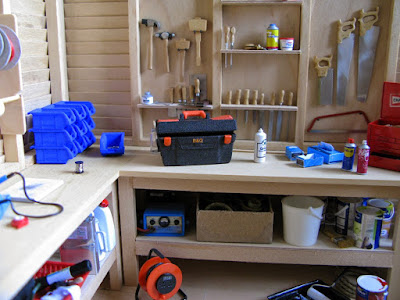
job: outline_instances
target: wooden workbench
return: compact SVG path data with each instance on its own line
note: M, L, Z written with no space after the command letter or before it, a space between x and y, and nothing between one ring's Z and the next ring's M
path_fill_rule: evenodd
M316 245L304 248L291 246L285 243L281 237L274 238L273 244L246 244L197 242L193 233L181 238L136 236L136 214L135 189L154 189L184 191L245 193L280 195L301 195L400 198L400 173L371 167L367 175L363 176L342 171L338 164L304 169L287 160L283 154L268 154L266 164L257 164L252 161L253 154L248 152L234 152L231 163L221 165L163 167L160 154L134 149L127 149L124 156L104 158L97 147L92 147L64 165L35 165L26 169L23 173L26 177L59 178L64 180L64 185L44 199L64 204L65 211L59 216L41 220L31 220L29 226L19 230L7 226L8 220L3 218L0 222L0 234L3 245L0 249L0 299L6 299L15 294L23 285L87 216L105 196L111 193L115 199L115 183L118 179L118 201L119 210L122 251L123 274L126 285L137 285L138 259L134 258L146 254L150 248L156 246L168 257L197 259L210 261L218 260L244 262L339 266L364 266L382 268L388 271L389 288L391 299L397 299L400 295L400 287L389 283L398 281L400 277L400 253L396 250L400 248L399 228L395 225L393 247L381 248L371 251L355 248L339 249L320 236ZM83 160L85 173L81 174L74 174L76 160ZM119 259L118 248L116 252L116 278L118 278Z

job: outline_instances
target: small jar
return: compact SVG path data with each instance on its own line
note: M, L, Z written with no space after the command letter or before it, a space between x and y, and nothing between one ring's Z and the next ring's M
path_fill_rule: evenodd
M147 93L146 91L142 98L142 103L145 104L153 104L153 97L150 92L147 91Z
M294 42L294 38L280 38L280 49L284 51L292 51L293 49Z

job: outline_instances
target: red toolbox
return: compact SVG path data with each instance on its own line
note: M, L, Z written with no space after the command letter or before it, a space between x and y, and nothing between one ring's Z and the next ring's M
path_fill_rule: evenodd
M383 89L381 113L381 118L368 124L368 145L371 147L370 152L369 165L372 166L391 170L400 171L400 83L386 82L385 81Z
M203 111L186 111L181 114L179 119L157 120L156 124L157 142L158 149L161 153L164 166L193 165L218 164L230 162L232 154L233 146L236 136L234 132L237 128L236 121L229 115L212 118Z

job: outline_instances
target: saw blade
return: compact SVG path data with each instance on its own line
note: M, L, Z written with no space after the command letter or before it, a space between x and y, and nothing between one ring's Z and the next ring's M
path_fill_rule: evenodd
M346 95L347 86L349 78L350 66L352 59L354 43L355 38L353 33L347 38L343 39L342 43L338 44L337 65L337 75L336 98L336 104L341 106L345 105Z
M319 93L319 100L321 105L330 105L332 104L333 84L333 69L329 68L327 72L327 76L319 78L319 87L318 85Z

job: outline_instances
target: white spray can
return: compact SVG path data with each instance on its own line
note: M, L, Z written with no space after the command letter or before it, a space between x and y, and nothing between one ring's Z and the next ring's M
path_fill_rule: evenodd
M266 155L267 141L267 137L261 127L255 135L254 152L254 161L258 163L266 162L265 161Z

